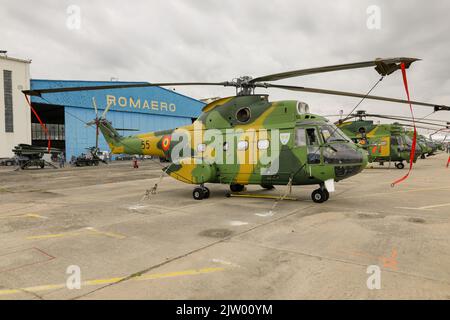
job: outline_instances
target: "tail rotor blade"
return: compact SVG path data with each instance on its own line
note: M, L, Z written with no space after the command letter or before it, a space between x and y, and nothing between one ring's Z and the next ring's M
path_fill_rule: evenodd
M109 111L111 104L108 104L101 116L101 118L105 118L107 112Z
M96 141L95 146L96 150L95 148L96 152L95 150L96 153L98 149L99 135L99 124L97 120L96 122Z
M92 97L92 104L95 111L96 118L98 118L98 109L96 103L95 97Z

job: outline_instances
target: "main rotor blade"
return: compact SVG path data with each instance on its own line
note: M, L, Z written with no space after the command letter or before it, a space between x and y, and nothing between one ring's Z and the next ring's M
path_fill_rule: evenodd
M383 59L379 58L371 61L336 65L304 69L285 72L267 75L255 78L249 81L252 83L267 81L275 81L288 78L308 75L312 74L354 69L370 67L375 66L375 70L382 76L389 75L399 69L401 63L405 63L405 67L408 68L414 62L421 59L411 58L400 57L396 58Z
M413 118L411 117L398 115L380 114L371 114L369 115L374 116L379 117L377 116L384 117L395 117L403 120L404 119L408 121L409 120L413 120ZM450 122L445 120L434 119L428 118L417 117L416 116L415 121L431 121L438 122L446 124Z
M115 130L120 131L141 131L138 129L124 128L115 128Z
M258 84L257 87L270 88L275 88L287 90L314 93L334 95L341 96L345 96L359 98L364 98L374 100L385 101L397 103L411 104L429 107L434 107L435 111L444 110L450 111L450 106L433 104L429 103L414 101L409 101L401 99L392 98L379 96L375 96L355 93L341 91L313 88L295 86L283 85L278 85L267 83L262 84Z
M371 114L365 114L362 116L369 117L379 118L386 119L400 121L413 122L415 123L428 125L442 127L446 127L446 126L441 124L428 122L419 120L415 120L404 118L393 116L387 116ZM361 116L362 115L355 114L352 116L357 117Z
M112 89L135 88L147 87L164 86L182 86L199 85L222 86L234 86L234 84L230 82L188 82L166 83L154 83L142 82L144 83L122 84L113 85L91 86L86 86L70 87L58 88L40 89L26 90L22 91L25 95L32 96L41 96L42 94L55 93L65 92L86 91L101 90Z
M436 128L434 128L423 126L417 126L417 125L414 127L422 129L431 130L436 130ZM401 126L412 127L413 127L415 126L414 125L402 123L394 123ZM441 130L445 130L448 128L441 126Z

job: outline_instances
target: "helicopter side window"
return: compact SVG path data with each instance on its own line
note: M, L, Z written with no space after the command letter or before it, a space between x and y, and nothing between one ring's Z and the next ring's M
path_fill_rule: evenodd
M206 148L206 144L198 144L197 149L198 152L200 153L205 152Z
M405 135L404 138L405 144L409 147L411 147L413 143L412 139L408 136Z
M306 146L306 142L305 129L303 128L298 128L296 131L296 146Z
M317 132L315 128L309 128L307 130L306 128L306 133L307 155L307 162L310 164L316 164L320 163L320 156L321 158L319 143Z
M306 137L307 145L309 146L313 146L318 145L318 138L316 133L316 129L314 128L308 128L310 129L306 129Z
M257 144L257 146L259 150L267 150L269 147L269 140L265 139L261 140L259 140Z
M391 140L391 145L399 145L399 141L398 141L397 137L393 137L393 135L390 140Z
M249 144L248 141L244 140L240 141L239 141L237 145L237 149L240 151L244 151L248 149Z

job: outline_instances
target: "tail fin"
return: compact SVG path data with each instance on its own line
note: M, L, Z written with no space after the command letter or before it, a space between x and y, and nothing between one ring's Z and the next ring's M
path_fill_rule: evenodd
M118 147L121 143L121 141L123 138L114 127L113 127L111 122L103 118L98 120L98 126L109 146L112 151L114 152L114 148Z

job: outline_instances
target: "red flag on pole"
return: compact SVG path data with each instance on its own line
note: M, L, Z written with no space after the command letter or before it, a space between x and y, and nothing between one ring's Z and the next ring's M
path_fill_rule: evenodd
M415 123L414 115L412 106L410 102L410 96L408 86L405 64L401 62L401 68L403 79L404 86L409 104L413 122L413 127L414 129L411 149L410 154L410 160L409 162L410 166L408 172L401 178L393 182L391 185L393 187L397 184L407 179L413 167L414 157L415 156L416 144L417 133Z
M38 120L45 133L47 137L48 143L47 148L48 146L48 151L50 154L51 147L51 143L50 136L48 130L45 125L42 121L38 115L36 111L32 106L30 102L29 98L26 94L25 96L26 100L31 110Z

